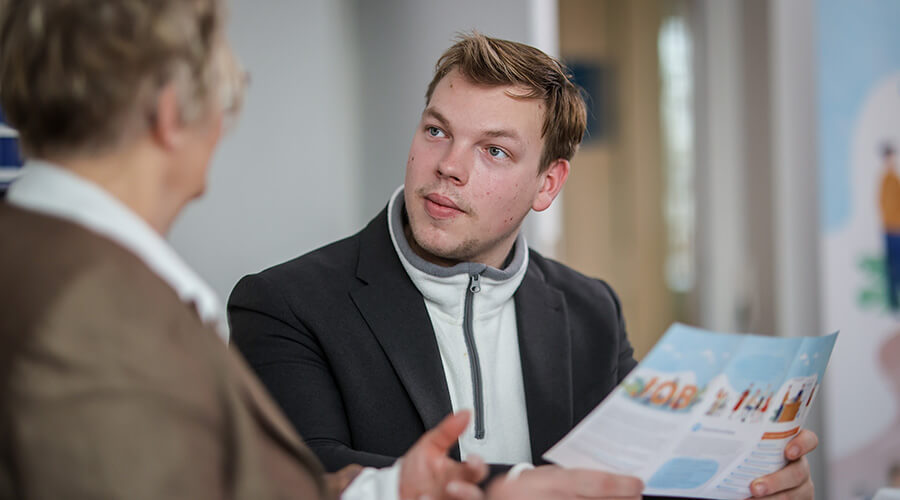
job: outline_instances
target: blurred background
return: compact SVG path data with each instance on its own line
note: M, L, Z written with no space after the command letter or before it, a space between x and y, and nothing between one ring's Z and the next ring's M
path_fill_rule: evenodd
M823 443L812 459L818 499L866 498L890 480L891 468L900 462L900 384L897 310L889 294L892 262L884 246L882 178L896 167L885 149L900 138L900 3L889 0L456 0L231 0L231 40L253 78L242 117L215 157L207 195L187 209L170 236L175 247L225 299L240 276L260 270L358 231L385 205L391 192L402 183L407 153L436 60L459 32L472 31L534 45L566 62L589 99L589 129L561 198L547 212L528 216L526 231L531 246L585 273L608 280L622 298L630 337L640 358L675 320L716 330L790 336L842 331L811 424ZM14 133L0 118L0 184L15 175Z
M561 199L548 213L531 214L527 229L531 245L584 272L610 281L624 301L630 334L640 356L649 349L670 323L677 320L728 331L815 333L819 325L795 323L816 316L814 285L801 294L802 271L815 275L816 228L815 155L813 2L710 1L534 0L456 1L344 0L255 2L232 0L231 38L253 80L237 130L226 138L212 168L209 193L182 216L170 239L225 298L238 278L357 231L385 205L391 192L403 182L406 157L436 60L459 32L474 30L535 45L569 63L590 104L590 128ZM788 266L798 279L776 278L779 268ZM800 95L785 94L791 84L803 89ZM778 129L792 136L779 141ZM796 215L797 225L784 220ZM779 31L781 21L792 25Z

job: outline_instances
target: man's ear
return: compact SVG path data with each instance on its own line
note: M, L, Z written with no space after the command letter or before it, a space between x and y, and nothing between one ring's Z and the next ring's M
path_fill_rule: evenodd
M158 95L155 105L154 120L150 123L151 134L162 149L169 150L177 148L184 140L184 127L181 119L177 92L173 84L167 84Z
M551 163L548 169L540 174L541 180L541 186L535 198L532 206L533 210L540 212L548 209L563 187L569 174L570 166L569 161L561 158Z

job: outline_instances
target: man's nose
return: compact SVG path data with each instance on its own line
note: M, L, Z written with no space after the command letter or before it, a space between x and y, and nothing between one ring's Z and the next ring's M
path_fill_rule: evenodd
M446 178L459 185L463 185L467 183L474 159L470 148L460 144L455 144L448 148L443 157L438 164L438 168L437 173L439 177Z

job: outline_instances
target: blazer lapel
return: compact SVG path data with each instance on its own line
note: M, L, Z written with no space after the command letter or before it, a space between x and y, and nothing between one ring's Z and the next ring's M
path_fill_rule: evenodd
M424 300L407 275L391 243L385 210L360 234L360 254L357 277L367 284L351 292L351 297L387 356L417 411L426 429L431 429L453 411L438 346ZM458 459L459 453L457 446L451 453Z
M573 405L571 359L571 341L567 319L565 299L562 293L546 284L539 268L531 261L526 275L515 296L519 348L521 360L533 463L537 464L546 463L540 456L566 434L573 426Z

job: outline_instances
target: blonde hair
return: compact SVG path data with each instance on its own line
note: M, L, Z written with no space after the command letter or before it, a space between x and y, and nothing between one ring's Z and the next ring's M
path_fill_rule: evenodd
M583 137L586 127L586 108L583 97L563 64L536 48L520 43L488 37L478 33L460 35L455 44L441 56L436 65L434 76L426 91L426 106L430 101L437 84L451 71L456 70L473 83L493 86L510 85L524 88L526 92L522 94L509 93L513 97L542 99L546 106L542 134L545 139L539 172L546 170L552 162L561 158L569 161L574 155Z
M0 0L0 44L0 104L9 122L18 130L24 153L38 157L94 152L115 146L131 134L141 132L152 119L158 92L172 82L177 89L182 119L188 121L198 118L222 98L223 89L229 89L236 66L223 36L225 9L223 0Z

